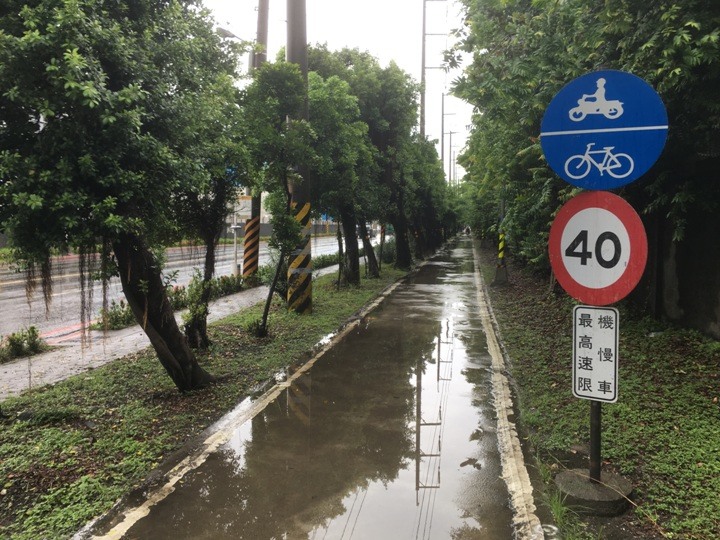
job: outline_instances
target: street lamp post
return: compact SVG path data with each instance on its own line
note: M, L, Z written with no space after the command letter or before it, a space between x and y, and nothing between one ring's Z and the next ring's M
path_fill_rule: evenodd
M445 93L442 93L441 114L441 162L443 167L443 171L445 171L444 144L446 132L445 131L445 116L454 115L456 113L445 113Z

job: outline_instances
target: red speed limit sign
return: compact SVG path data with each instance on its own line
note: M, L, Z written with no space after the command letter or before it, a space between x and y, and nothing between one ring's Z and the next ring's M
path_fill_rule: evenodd
M588 191L580 194L569 201L560 209L551 227L549 241L549 255L552 268L559 283L568 294L584 303L601 306L619 301L632 291L642 276L647 260L647 238L643 224L635 210L623 199L611 193L603 191Z

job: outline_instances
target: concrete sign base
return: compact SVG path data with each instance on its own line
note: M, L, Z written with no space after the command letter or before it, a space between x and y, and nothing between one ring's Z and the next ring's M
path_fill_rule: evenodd
M558 474L555 479L555 483L562 494L566 497L565 503L575 511L581 514L601 516L616 516L624 512L628 507L630 503L629 499L633 489L631 483L623 477L609 472L601 472L601 483L592 483L587 469L574 469L564 471Z

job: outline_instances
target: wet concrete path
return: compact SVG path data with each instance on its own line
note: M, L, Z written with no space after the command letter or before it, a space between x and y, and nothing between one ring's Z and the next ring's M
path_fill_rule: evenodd
M471 241L462 239L428 263L310 369L290 378L291 382L255 416L233 429L224 443L208 454L201 465L190 470L149 508L149 513L122 532L125 539L393 539L512 539L516 532L496 434L499 425L493 402L493 365L479 311Z

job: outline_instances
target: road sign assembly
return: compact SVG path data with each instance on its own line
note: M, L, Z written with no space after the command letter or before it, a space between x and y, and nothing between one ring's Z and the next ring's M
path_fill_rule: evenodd
M609 402L617 402L618 366L619 316L618 311L614 308L579 305L573 308L573 364L572 368L573 388L573 395L578 398Z
M559 284L574 298L586 303L603 306L619 301L632 291L642 276L647 260L647 239L641 219L630 205L621 198L611 193L602 191L591 191L582 193L568 201L559 211L551 227L549 241L549 255L551 265Z
M543 151L549 165L558 175L573 185L592 190L613 189L627 184L638 178L650 169L662 152L668 134L668 118L663 102L654 89L639 77L622 71L607 70L587 74L575 79L562 88L550 103L542 120L540 138Z
M625 297L635 288L645 269L648 249L645 229L635 210L621 198L606 191L623 186L639 178L651 168L662 152L668 133L667 113L660 97L651 86L637 76L622 71L606 70L586 74L573 80L561 89L548 106L542 121L540 137L542 149L549 166L563 179L575 186L589 190L570 199L559 211L551 226L548 249L551 266L559 284L573 297L592 306L576 306L573 310L573 341L572 392L575 397L590 400L590 482L601 485L601 402L617 402L619 317L616 309L604 307Z

